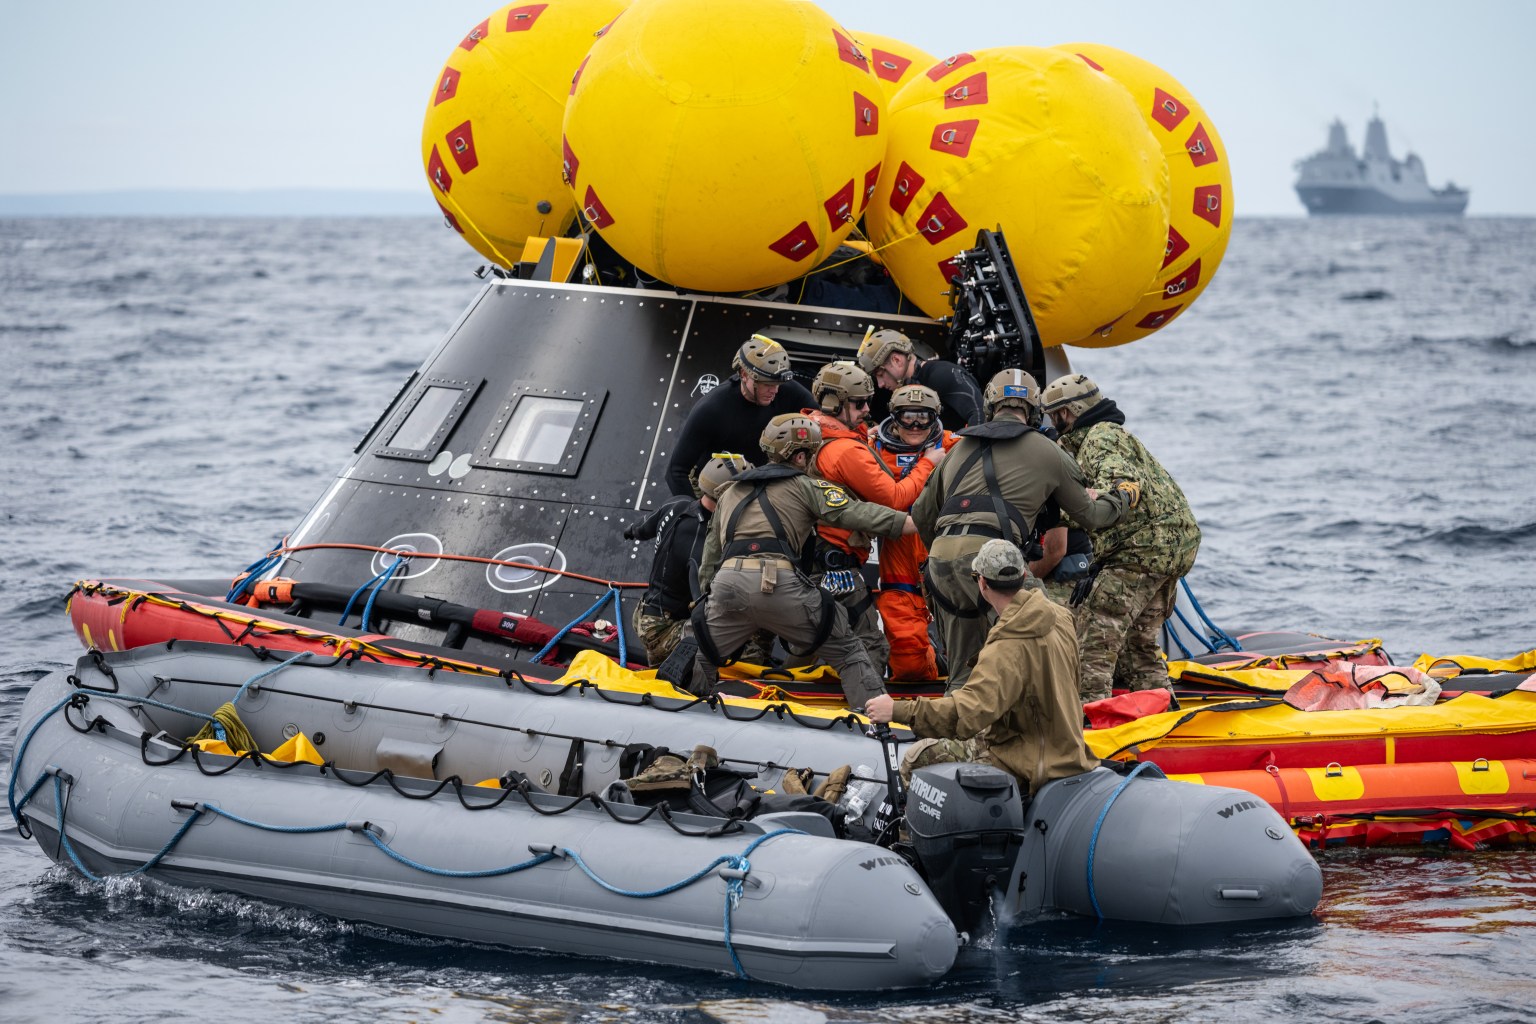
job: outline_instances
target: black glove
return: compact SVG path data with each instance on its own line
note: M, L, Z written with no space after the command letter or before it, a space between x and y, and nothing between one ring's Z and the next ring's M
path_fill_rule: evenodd
M623 538L630 541L635 541L639 539L636 535L636 525L631 525L623 531Z

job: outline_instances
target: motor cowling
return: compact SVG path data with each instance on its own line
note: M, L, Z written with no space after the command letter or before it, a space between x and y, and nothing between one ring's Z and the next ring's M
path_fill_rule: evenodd
M915 769L907 791L906 820L913 849L934 894L960 931L974 932L989 910L992 892L1008 884L1024 837L1024 813L1018 782L1010 773L994 767L971 763L946 763Z

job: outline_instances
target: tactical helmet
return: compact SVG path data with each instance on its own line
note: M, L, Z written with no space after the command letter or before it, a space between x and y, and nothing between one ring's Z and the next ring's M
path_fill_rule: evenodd
M867 333L860 345L856 357L859 367L872 376L893 354L914 354L914 348L906 335L894 329L884 329Z
M715 500L726 484L740 474L749 470L751 466L742 455L731 453L715 453L698 473L698 484L701 494Z
M788 353L777 341L760 334L753 334L738 350L732 361L732 369L760 381L776 383L791 380L793 376Z
M760 439L760 447L775 462L788 462L797 452L804 451L813 454L819 449L822 439L819 425L812 418L800 413L785 413L774 417L763 430Z
M1029 373L1017 368L1010 368L999 371L988 382L984 390L984 403L986 415L989 420L995 417L997 410L1005 406L1011 406L1024 409L1027 421L1034 422L1038 420L1040 412L1040 391L1037 383Z
M917 384L910 384L899 387L892 392L889 407L892 412L907 408L922 408L937 414L941 412L941 402L937 393L928 387Z
M1053 413L1064 409L1078 417L1097 404L1102 398L1097 385L1087 375L1075 374L1060 377L1050 383L1043 395L1043 408L1046 413Z
M811 390L823 412L834 413L849 399L867 399L874 394L874 383L869 375L851 360L838 360L826 364L819 370L813 382Z

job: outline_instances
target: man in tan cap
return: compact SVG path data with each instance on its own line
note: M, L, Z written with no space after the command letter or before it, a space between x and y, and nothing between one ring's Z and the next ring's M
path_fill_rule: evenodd
M915 734L931 742L914 744L903 760L902 775L909 778L912 768L941 761L974 760L1010 771L1031 795L1047 782L1087 772L1099 763L1084 746L1077 686L1077 640L1072 614L1050 601L1031 576L1020 549L1008 540L987 540L973 560L972 569L981 597L998 615L965 686L944 698L894 701L886 694L871 698L865 707L870 720L878 724L893 721L911 726Z

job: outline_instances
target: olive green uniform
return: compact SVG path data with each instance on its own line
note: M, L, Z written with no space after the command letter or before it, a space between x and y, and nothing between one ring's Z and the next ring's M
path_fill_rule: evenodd
M1092 486L1107 490L1123 479L1138 482L1141 492L1140 503L1119 522L1104 529L1076 520L1094 533L1093 541L1098 572L1088 598L1076 610L1080 655L1081 699L1086 702L1110 696L1117 675L1130 690L1167 686L1167 675L1157 641L1158 630L1173 611L1178 580L1193 568L1200 542L1200 531L1183 491L1139 440L1118 423L1100 420L1082 429L1069 430L1060 440L1064 450L1073 455Z
M694 618L700 652L694 664L694 687L700 691L713 686L717 667L710 654L726 659L760 628L802 648L815 645L824 620L829 625L817 655L837 669L849 707L857 707L884 691L881 681L884 666L875 666L850 630L845 613L805 577L799 560L818 522L883 537L900 537L906 517L903 512L853 499L843 488L780 463L743 473L721 492L703 553L699 579L708 596L703 615Z
M903 766L904 770L943 760L978 760L1001 767L1016 776L1031 796L1045 783L1092 770L1098 762L1085 748L1077 700L1077 644L1071 613L1050 602L1039 589L1024 588L1012 599L987 637L967 684L959 691L940 699L896 701L893 711L893 721L910 725L917 736L952 741L920 751L915 744Z
M966 430L931 477L911 512L929 554L923 579L949 664L948 693L963 685L988 632L990 610L981 600L970 570L972 558L988 539L1002 538L1026 548L1040 509L1051 498L1078 523L1102 528L1120 520L1128 503L1118 491L1089 498L1078 465L1042 433L1022 421L1005 417ZM993 481L988 480L988 461Z

